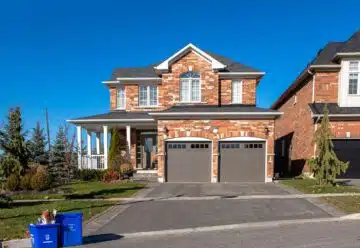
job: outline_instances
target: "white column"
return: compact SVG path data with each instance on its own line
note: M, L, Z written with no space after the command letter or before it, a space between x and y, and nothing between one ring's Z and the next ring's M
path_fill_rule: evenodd
M82 157L82 153L81 155L82 149L82 132L81 134L82 129L80 125L78 125L77 127L76 125L77 135L77 143L78 147L77 148L78 152L77 150L78 160L78 168L81 169Z
M96 151L99 156L100 153L100 134L98 131L96 134Z
M130 160L131 143L131 126L127 125L129 126L126 126L126 133L127 149L127 158Z
M108 167L108 126L103 126L103 135L104 151L104 169L107 169Z
M92 162L91 158L92 152L92 147L91 136L91 132L87 130L87 153L88 157L87 162L88 160L87 167L87 168L92 169L93 169L92 166Z

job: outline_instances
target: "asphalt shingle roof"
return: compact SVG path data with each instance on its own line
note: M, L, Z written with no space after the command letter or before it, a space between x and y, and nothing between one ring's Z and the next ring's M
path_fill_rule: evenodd
M360 107L341 107L336 103L327 103L328 111L329 109L329 114L333 114L331 115L338 114L345 115L350 114L348 115L355 114L360 114ZM317 115L321 114L320 115L324 113L324 108L326 104L324 103L310 103L309 106L313 114Z
M88 120L96 120L107 119L112 120L112 119L116 120L127 119L135 119L133 120L140 119L152 119L152 117L147 113L149 112L137 112L117 111L112 111L107 113L95 115L73 119L71 119L75 121Z
M265 108L260 108L253 105L238 104L224 105L218 106L220 105L202 105L198 104L196 105L176 105L164 110L159 112L163 113L178 112L187 112L191 113L202 112L222 112L224 113L229 112L227 113L236 112L267 112L276 114L280 112L271 109Z

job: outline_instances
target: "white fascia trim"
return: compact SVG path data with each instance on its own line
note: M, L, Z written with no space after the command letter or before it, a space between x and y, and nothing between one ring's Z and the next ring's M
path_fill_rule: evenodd
M153 119L85 119L81 120L67 120L67 122L74 123L90 123L107 122L115 122L119 123L124 122L152 122L155 120Z
M164 140L167 141L175 142L188 141L206 141L210 142L212 140L208 139L199 137L180 137L178 138L171 138Z
M261 141L263 142L267 140L259 138L255 137L251 137L241 136L239 137L233 137L221 139L218 141Z
M320 68L341 68L341 65L311 65L310 68L315 68L313 69Z
M210 61L211 61L212 67L212 69L222 69L226 67L227 66L223 64L209 55L191 43L190 43L184 47L164 61L158 65L154 67L157 70L168 70L169 68L169 62L173 60L175 58L181 55L181 54L189 49L191 49L193 50Z
M360 114L330 114L327 116L332 117L360 117ZM312 116L313 118L318 117L322 117L325 115L321 114L312 114Z
M360 52L351 52L347 53L336 53L335 57L336 56L360 56Z
M254 116L261 115L266 115L273 116L271 115L279 116L283 114L283 112L175 112L159 113L151 112L153 113L148 113L149 115L158 116L178 115L221 115L256 115Z
M242 75L258 75L260 76L265 75L265 72L220 72L217 74L222 75L227 75L231 76Z
M150 81L156 80L160 80L161 82L161 78L157 77L117 77L119 78L115 78L119 81L143 81L152 80Z

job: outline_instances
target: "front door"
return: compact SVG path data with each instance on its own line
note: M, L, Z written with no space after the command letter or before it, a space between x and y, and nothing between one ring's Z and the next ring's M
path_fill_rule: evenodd
M142 169L156 169L157 165L156 154L157 150L157 136L152 134L146 135L148 134L144 135L141 135L141 159Z

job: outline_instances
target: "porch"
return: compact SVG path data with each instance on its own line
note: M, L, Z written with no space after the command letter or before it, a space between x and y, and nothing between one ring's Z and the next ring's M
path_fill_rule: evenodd
M110 147L112 130L117 130L120 136L121 148L121 155L130 161L133 166L138 172L142 171L147 173L152 172L156 173L157 169L157 126L155 121L145 113L131 113L131 118L129 118L129 113L122 111L108 113L105 119L98 116L94 116L67 121L76 125L77 137L78 169L107 169L111 166L108 163L108 156ZM86 137L84 141L82 137Z

